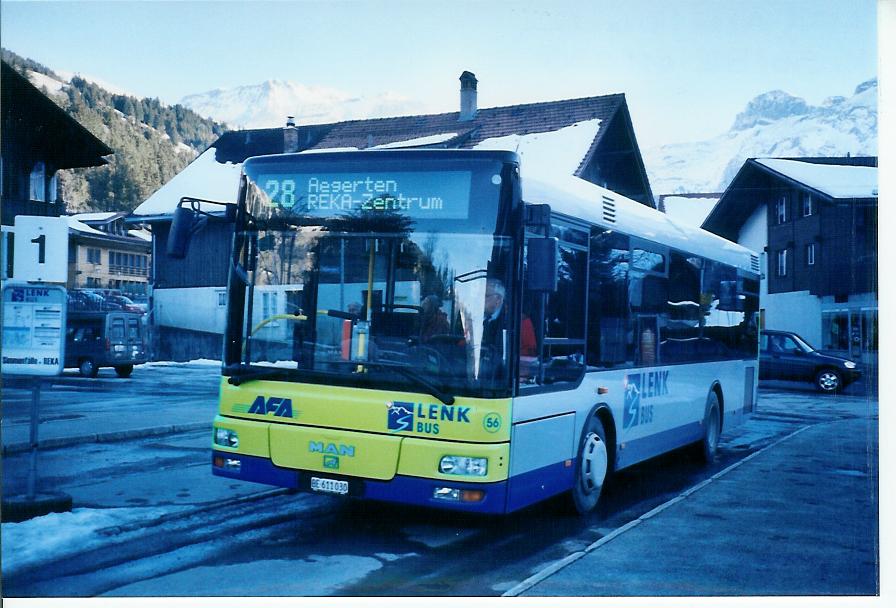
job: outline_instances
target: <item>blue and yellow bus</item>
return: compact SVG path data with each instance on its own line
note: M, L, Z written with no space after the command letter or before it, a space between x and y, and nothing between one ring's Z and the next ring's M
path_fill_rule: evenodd
M250 158L244 164L235 219L219 409L213 429L213 474L312 492L478 512L506 513L565 492L575 510L585 513L596 507L606 478L615 471L689 444L712 461L722 430L746 420L756 401L759 290L758 259L750 251L699 229L680 225L657 211L574 177L540 180L526 178L515 153L477 150L409 150L278 155Z

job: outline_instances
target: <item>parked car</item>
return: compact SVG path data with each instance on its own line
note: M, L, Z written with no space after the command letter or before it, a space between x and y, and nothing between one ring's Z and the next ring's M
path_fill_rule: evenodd
M833 393L847 386L861 377L861 371L855 362L845 358L821 352L814 348L794 332L773 330L762 330L760 338L760 356L759 375L760 379L810 381L822 392Z
M68 290L68 309L71 311L97 311L102 310L104 300L103 296L92 291L79 289Z
M119 377L128 377L132 372L135 364L146 362L147 358L142 320L142 314L122 311L92 312L79 312L69 309L66 332L65 367L76 367L83 377L96 377L100 367L113 367Z
M139 306L126 296L120 295L107 295L105 298L104 309L109 310L123 310L129 312L143 313L144 309Z

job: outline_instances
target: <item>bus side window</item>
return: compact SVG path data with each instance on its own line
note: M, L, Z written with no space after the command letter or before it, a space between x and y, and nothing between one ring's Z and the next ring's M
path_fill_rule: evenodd
M633 351L633 331L628 302L628 284L631 258L628 237L611 231L598 230L592 234L590 255L589 276L588 359L588 365L595 367L610 367L633 363L630 355Z

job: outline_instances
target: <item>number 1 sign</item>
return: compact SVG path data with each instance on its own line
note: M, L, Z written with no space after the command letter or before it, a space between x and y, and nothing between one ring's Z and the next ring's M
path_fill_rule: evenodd
M20 216L15 217L14 256L13 278L20 281L54 283L66 283L68 275L68 247L69 225L67 217Z

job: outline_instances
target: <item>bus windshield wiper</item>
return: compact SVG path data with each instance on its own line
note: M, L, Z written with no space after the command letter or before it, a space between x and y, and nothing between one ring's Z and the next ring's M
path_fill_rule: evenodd
M228 383L237 386L243 383L256 380L273 379L289 379L293 370L284 368L250 369L242 372L242 368L237 368L228 379Z
M359 364L366 367L375 367L389 370L393 370L418 384L426 389L428 393L435 397L445 404L450 405L454 404L455 396L439 388L424 377L402 364L373 361L364 361Z

